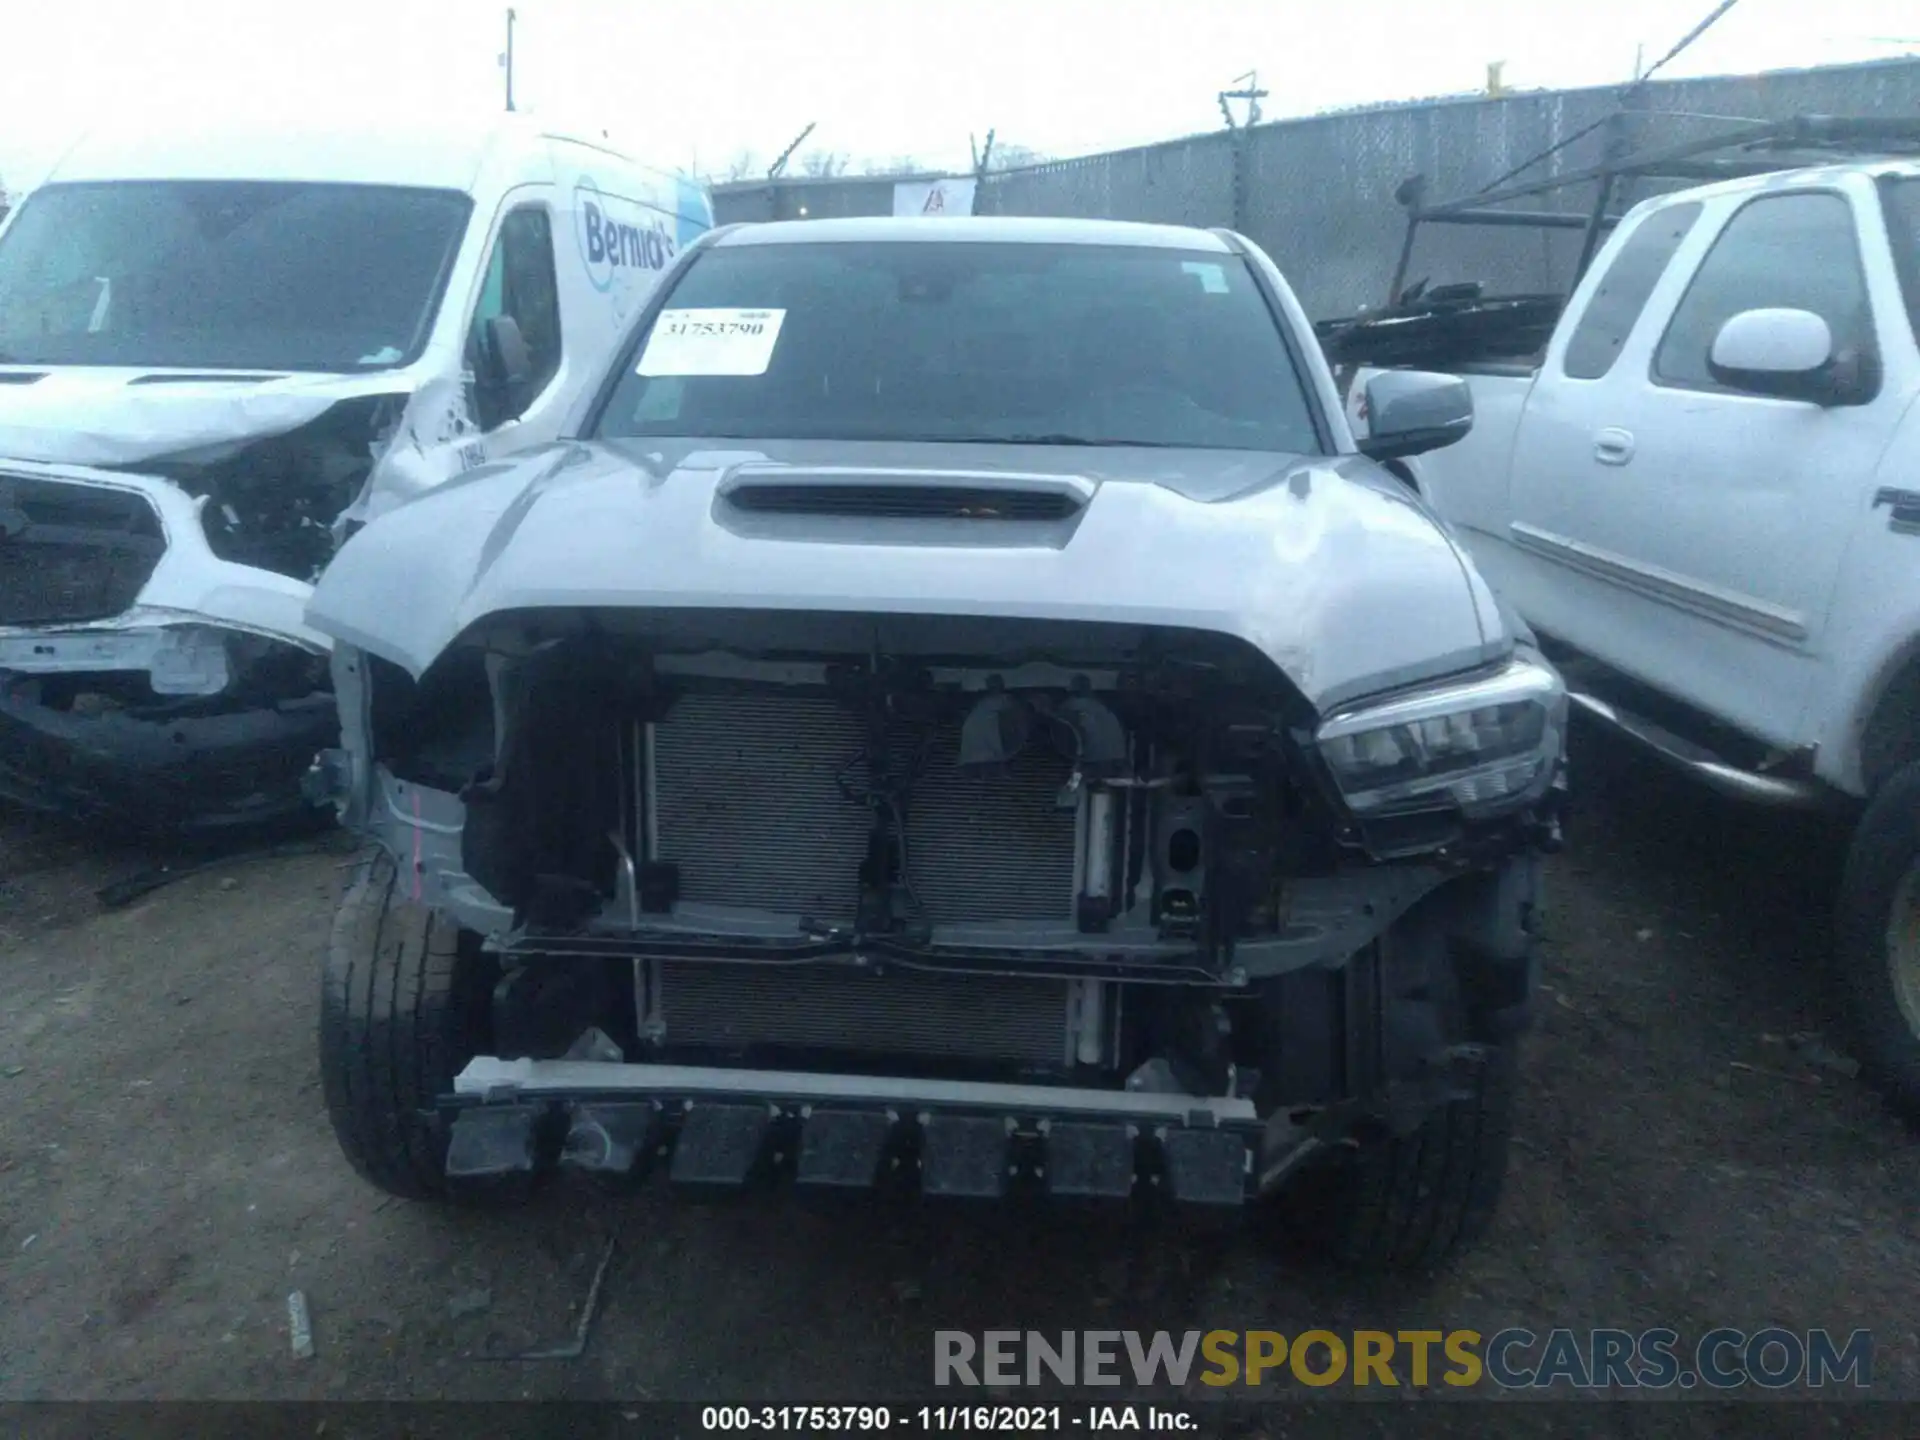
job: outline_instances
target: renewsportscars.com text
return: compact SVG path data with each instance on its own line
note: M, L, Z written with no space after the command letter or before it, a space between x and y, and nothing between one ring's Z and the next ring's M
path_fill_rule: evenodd
M1506 1329L1486 1335L1474 1330L1236 1331L934 1332L936 1386L1185 1386L1192 1377L1211 1387L1303 1386L1494 1386L1505 1389L1606 1388L1661 1390L1866 1386L1872 1384L1872 1334L1767 1327L1754 1330L1714 1329L1689 1342L1673 1329Z

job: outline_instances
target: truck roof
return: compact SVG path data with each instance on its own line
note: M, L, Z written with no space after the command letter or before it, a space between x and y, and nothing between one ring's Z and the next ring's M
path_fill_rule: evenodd
M1779 188L1785 184L1802 185L1809 183L1835 182L1851 177L1879 178L1889 176L1920 178L1920 159L1880 158L1811 166L1801 166L1698 185L1651 198L1635 208L1650 208L1678 200L1697 200L1749 194Z
M728 230L716 243L723 246L876 241L961 241L1038 244L1082 244L1231 253L1229 245L1218 234L1198 228L1130 222L1050 217L921 217L916 216L799 220L747 225Z
M92 131L76 142L45 176L44 183L177 179L228 180L279 180L405 185L468 191L489 165L511 177L550 178L552 142L584 146L647 170L606 140L565 134L524 115L376 122L361 120L239 125L230 123L164 133Z

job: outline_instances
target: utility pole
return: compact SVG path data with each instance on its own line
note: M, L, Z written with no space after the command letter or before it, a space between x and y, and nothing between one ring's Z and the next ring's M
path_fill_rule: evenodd
M1236 120L1228 104L1229 100L1243 100L1247 102L1248 111L1244 126L1251 126L1259 123L1261 114L1259 101L1268 96L1269 92L1258 87L1257 71L1251 71L1237 78L1236 84L1244 83L1243 88L1224 90L1218 93L1217 99L1226 124L1230 129L1243 128L1243 123Z
M513 44L516 13L510 6L506 11L506 48L501 58L501 62L505 72L505 109L512 113L515 109L513 91Z
M1258 86L1257 71L1251 71L1236 80L1237 89L1222 90L1216 95L1219 107L1231 136L1232 152L1232 208L1234 229L1243 233L1249 228L1250 212L1249 188L1251 129L1261 119L1260 101L1270 93ZM1247 113L1244 122L1237 121L1229 103L1232 99L1246 101Z

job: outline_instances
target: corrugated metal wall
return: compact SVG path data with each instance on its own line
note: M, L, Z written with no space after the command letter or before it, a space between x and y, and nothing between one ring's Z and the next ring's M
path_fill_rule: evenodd
M1613 112L1621 92L1613 88L1423 102L1263 124L1237 135L1226 131L988 176L975 204L985 214L1078 216L1239 227L1276 258L1314 319L1341 316L1383 299L1406 231L1394 189L1411 174L1427 176L1429 200L1451 199L1478 189ZM1872 64L1649 84L1639 104L1650 114L1634 122L1649 142L1664 143L1708 135L1731 120L1783 118L1797 114L1920 115L1920 58ZM1577 256L1578 232L1426 226L1412 258L1410 278L1483 281L1499 291L1551 291L1566 287ZM892 180L796 180L715 189L716 214L721 221L793 218L804 204L810 216L891 213ZM1600 160L1605 135L1596 129L1526 173L1532 179L1579 170ZM1529 208L1583 211L1592 203L1592 186L1583 186L1525 202Z

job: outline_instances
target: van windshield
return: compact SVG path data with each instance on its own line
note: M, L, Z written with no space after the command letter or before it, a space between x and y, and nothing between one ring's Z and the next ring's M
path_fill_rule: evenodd
M1043 443L1314 452L1320 449L1306 391L1275 319L1243 259L1225 251L1059 243L904 239L721 245L698 256L678 283L601 418L601 436Z
M15 364L353 372L408 364L423 347L471 206L465 194L441 190L353 184L183 180L53 184L32 192L0 239L0 362Z

